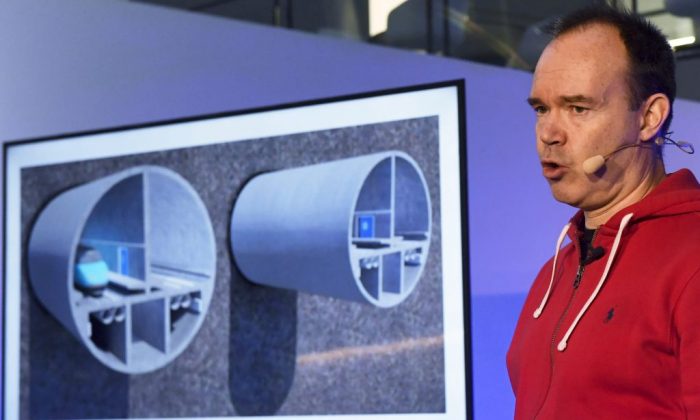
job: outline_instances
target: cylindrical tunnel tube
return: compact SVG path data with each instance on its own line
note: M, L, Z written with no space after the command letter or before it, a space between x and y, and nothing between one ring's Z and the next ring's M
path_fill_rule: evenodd
M355 301L366 302L382 307L394 306L404 300L416 286L426 260L431 233L431 209L427 185L418 164L407 153L390 151L262 174L255 177L246 184L236 200L231 223L231 243L236 264L246 278L258 284L291 289ZM421 255L417 262L410 254Z
M125 373L142 373L164 366L184 350L202 323L213 289L216 253L213 231L207 210L196 192L186 180L171 170L154 166L139 166L72 188L55 197L42 211L33 227L29 241L28 262L30 280L36 297L97 359L110 368ZM90 265L100 263L100 269L90 273L104 276L103 292L95 293L80 287L75 272L89 272ZM194 293L204 305L173 314L166 303L170 297ZM81 256L89 255L84 263Z

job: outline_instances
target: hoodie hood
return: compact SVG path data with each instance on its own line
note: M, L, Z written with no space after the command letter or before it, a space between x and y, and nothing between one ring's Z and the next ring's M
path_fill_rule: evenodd
M631 223L638 223L645 220L661 217L665 217L689 213L700 212L700 185L691 171L687 169L682 169L674 173L669 174L655 189L640 201L621 210L605 223L599 227L599 234L615 236L619 230L622 219L629 213L634 213ZM569 237L573 240L577 238L578 232L578 226L583 226L584 211L579 210L570 221Z
M606 280L616 257L626 228L630 225L652 219L689 213L700 212L700 186L692 173L688 169L683 169L669 175L649 194L638 202L621 210L607 222L599 227L598 234L614 236L614 240L608 254L604 270L595 288L567 330L564 336L557 346L557 351L565 351L567 343L579 322L598 295ZM584 215L580 210L563 229L558 239L548 288L539 306L532 315L535 319L539 318L544 310L550 295L555 280L558 255L567 232L576 248L578 247L578 239Z

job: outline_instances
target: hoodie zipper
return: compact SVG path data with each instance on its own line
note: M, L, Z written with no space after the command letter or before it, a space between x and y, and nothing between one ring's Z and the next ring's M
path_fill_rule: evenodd
M577 270L576 275L572 284L572 291L566 306L556 324L552 335L550 347L550 378L545 395L539 408L534 418L535 419L538 417L548 397L552 381L554 369L554 358L556 346L556 339L564 320L570 309L577 291L580 285L586 267L583 263L583 259L579 257L579 264ZM599 229L596 229L590 240L589 248L592 248Z

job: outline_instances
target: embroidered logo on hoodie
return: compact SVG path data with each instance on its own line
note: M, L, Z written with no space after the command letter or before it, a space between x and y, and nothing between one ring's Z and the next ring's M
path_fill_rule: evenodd
M612 319L614 315L615 308L613 307L609 309L609 310L607 313L603 322L606 323L610 322Z

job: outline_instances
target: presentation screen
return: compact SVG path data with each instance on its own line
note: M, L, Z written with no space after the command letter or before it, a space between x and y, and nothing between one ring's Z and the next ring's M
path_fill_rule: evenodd
M259 418L330 419L463 419L471 412L466 192L466 160L463 84L450 82L267 108L13 142L5 145L2 418L218 418L255 416Z

